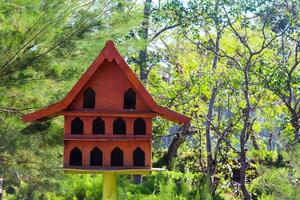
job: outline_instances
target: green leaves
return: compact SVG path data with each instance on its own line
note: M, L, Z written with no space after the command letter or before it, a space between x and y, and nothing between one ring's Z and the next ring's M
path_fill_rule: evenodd
M298 184L298 155L296 150L288 150L294 152L289 159L281 160L278 166L279 155L286 154L285 149L293 143L295 131L299 122L300 77L299 64L299 2L295 0L274 2L259 0L233 2L228 0L212 1L203 0L154 2L150 5L149 32L148 38L141 37L141 24L143 20L143 3L122 0L110 1L65 1L61 0L49 1L40 1L19 0L1 2L0 7L0 90L0 176L5 177L5 189L14 188L16 194L10 195L8 199L77 199L82 198L91 199L101 197L101 181L100 177L65 175L50 170L62 165L62 119L28 125L24 125L19 118L23 114L62 99L97 55L107 39L113 39L136 73L141 66L137 59L141 50L147 52L145 68L150 71L146 86L158 103L192 117L192 132L180 147L176 156L173 160L174 169L183 173L172 172L145 177L145 182L142 186L131 185L128 177L121 180L120 194L129 199L213 199L211 192L216 193L221 192L224 196L233 198L240 195L232 182L232 169L239 169L240 150L247 150L247 161L255 170L263 166L286 167L278 169L269 169L258 174L251 169L247 171L246 177L253 196L263 199L274 198L278 195L283 199L292 199L300 192L293 186ZM217 183L215 191L211 191L203 175L208 171L206 129L206 117L214 87L217 91L211 121L214 127L210 126L213 161L216 165L215 175ZM163 135L169 135L164 141L171 141L173 136L169 129L173 124L159 118L153 122L153 161L159 160L170 144L162 142ZM245 97L245 90L249 91L250 119L245 123L247 104ZM243 146L240 137L246 123L248 140ZM244 68L249 68L248 89L246 86ZM216 46L219 32L220 43L218 52ZM155 35L166 28L161 34ZM255 150L255 144L260 148ZM255 176L261 176L254 181ZM293 169L287 165L293 165Z

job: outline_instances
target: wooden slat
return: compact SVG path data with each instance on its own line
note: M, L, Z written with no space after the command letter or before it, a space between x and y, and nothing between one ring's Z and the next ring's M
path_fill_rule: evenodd
M116 140L120 141L125 140L123 141L130 140L150 140L152 139L151 135L65 135L64 138L64 140L88 141L92 140L93 141L105 141Z
M120 117L128 117L137 118L135 117L149 118L156 117L157 115L157 113L152 112L148 113L134 112L103 112L91 110L84 110L82 111L67 111L61 112L62 115L69 116L103 116Z
M109 172L113 172L119 174L132 174L136 175L141 174L149 174L152 172L166 171L166 169L160 168L142 167L144 168L132 168L114 167L103 167L95 168L83 166L76 167L72 166L65 166L64 168L60 169L54 169L56 170L60 170L71 173L88 174L94 173L97 174L101 174Z

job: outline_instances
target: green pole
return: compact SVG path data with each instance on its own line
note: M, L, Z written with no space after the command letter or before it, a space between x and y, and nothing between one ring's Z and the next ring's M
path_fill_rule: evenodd
M103 175L103 199L101 200L117 200L117 174L113 172L105 172Z

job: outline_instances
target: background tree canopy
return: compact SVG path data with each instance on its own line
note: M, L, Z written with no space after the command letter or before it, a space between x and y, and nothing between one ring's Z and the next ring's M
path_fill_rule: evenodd
M154 122L153 136L154 166L168 168L167 172L157 173L144 177L142 184L136 185L130 176L121 177L118 190L119 199L270 199L295 200L300 199L300 44L300 2L296 0L282 1L249 0L245 1L209 0L164 0L160 1L102 0L81 1L45 0L0 1L0 176L3 180L3 199L67 199L101 199L101 176L65 174L55 169L62 167L63 140L62 117L25 125L21 120L22 115L62 99L97 55L108 39L112 39L134 71L159 104L169 107L192 117L192 126L187 129L158 118Z

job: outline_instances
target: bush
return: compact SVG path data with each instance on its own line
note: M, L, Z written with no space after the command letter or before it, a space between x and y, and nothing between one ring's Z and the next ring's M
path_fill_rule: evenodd
M251 185L250 189L252 192L254 197L258 199L270 199L271 197L275 197L272 199L285 200L296 200L300 199L300 145L298 147L292 150L284 157L285 163L289 163L289 166L278 168L263 168L261 173L262 175L254 180Z

